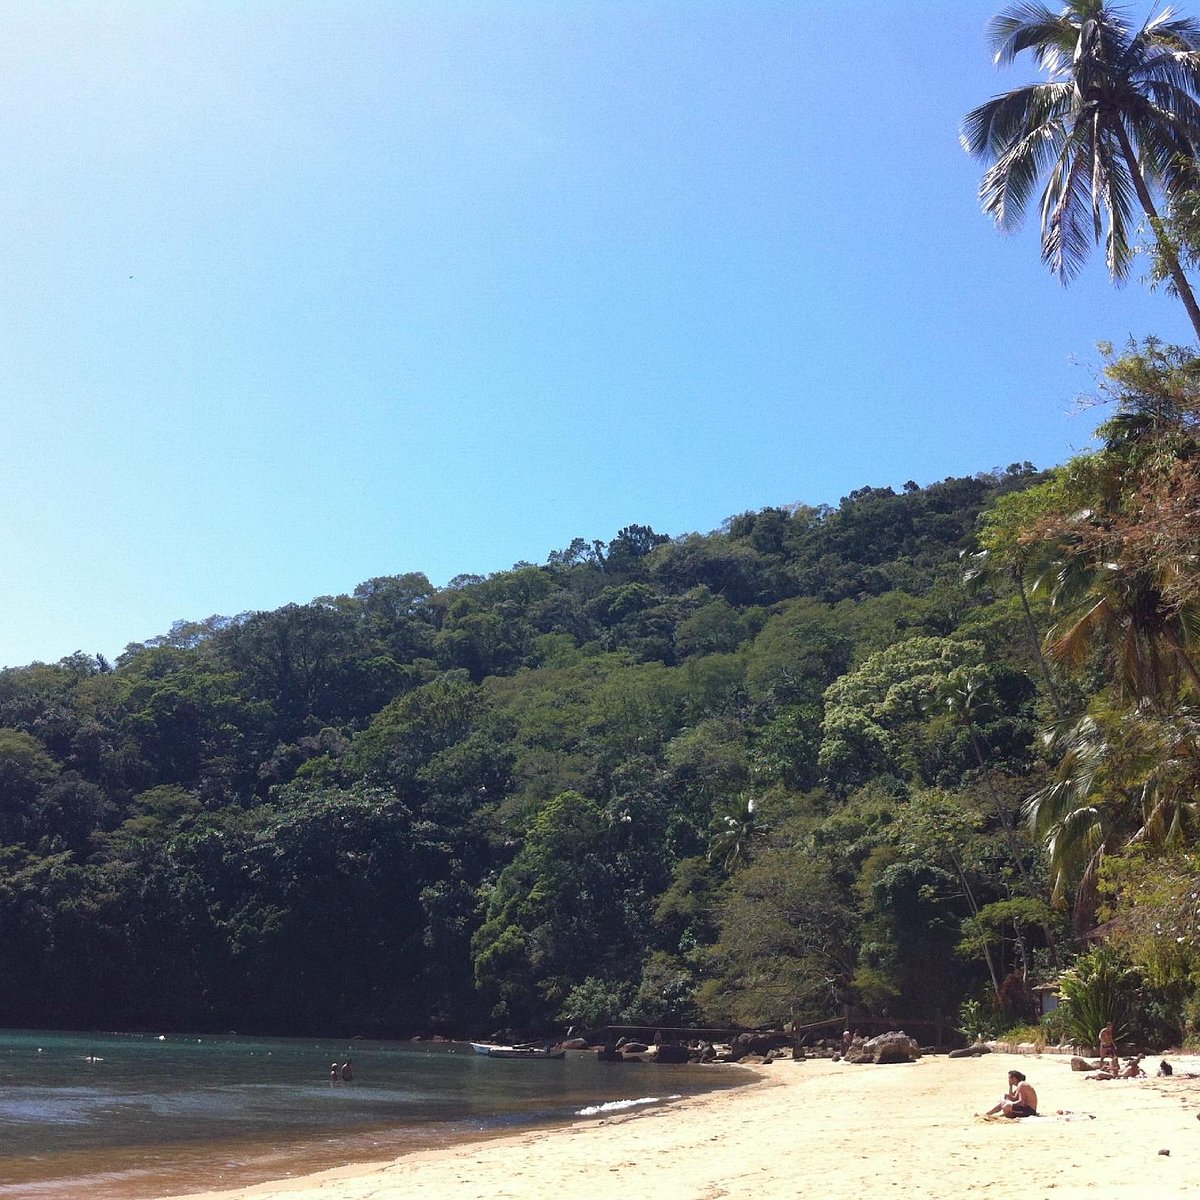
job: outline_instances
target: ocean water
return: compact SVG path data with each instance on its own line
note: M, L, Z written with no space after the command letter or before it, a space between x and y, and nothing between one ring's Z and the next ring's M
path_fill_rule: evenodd
M476 1055L467 1045L212 1036L91 1034L0 1031L0 1200L128 1200L211 1189L303 1174L356 1161L388 1160L411 1150L589 1115L657 1104L746 1081L741 1072L712 1068L598 1063L592 1054L572 1053L557 1061L499 1060ZM353 1082L330 1084L330 1065L351 1056L355 1065Z

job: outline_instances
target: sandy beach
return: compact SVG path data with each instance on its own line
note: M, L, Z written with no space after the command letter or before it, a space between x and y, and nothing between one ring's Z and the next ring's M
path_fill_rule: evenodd
M714 1200L723 1196L793 1199L799 1195L844 1200L881 1196L991 1199L1155 1196L1196 1196L1200 1175L1200 1078L1088 1081L1064 1057L992 1055L965 1059L927 1057L916 1063L890 1066L852 1065L821 1060L779 1062L756 1070L761 1078L746 1088L688 1099L665 1108L583 1120L569 1127L508 1135L488 1141L414 1153L385 1164L362 1164L286 1181L191 1196L189 1200L539 1200L552 1197L604 1200ZM1039 1093L1041 1117L1018 1121L980 1118L1004 1089L1009 1068L1022 1069ZM665 1092L658 1074L678 1068L651 1068L648 1091ZM1172 1058L1177 1071L1197 1069L1193 1062Z

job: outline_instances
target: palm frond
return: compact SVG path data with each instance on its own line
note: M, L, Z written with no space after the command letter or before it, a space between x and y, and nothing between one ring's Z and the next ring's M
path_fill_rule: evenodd
M960 142L970 155L986 160L996 160L1010 149L1013 143L1028 138L1050 123L1060 122L1069 115L1073 101L1071 85L1060 83L1037 83L1012 90L993 97L967 114L960 126Z
M1113 620L1113 608L1107 596L1099 596L1081 616L1068 618L1068 623L1056 625L1050 632L1047 650L1051 658L1076 667L1084 662L1101 632L1109 627Z
M1200 23L1193 19L1177 16L1172 8L1168 7L1155 16L1149 18L1133 41L1140 42L1157 47L1166 47L1174 51L1190 51L1200 48Z
M1119 282L1126 278L1136 252L1129 232L1135 224L1135 192L1129 172L1119 152L1109 151L1098 155L1100 175L1097 201L1099 209L1107 214L1108 226L1105 238L1106 262L1111 279Z
M1030 1L1013 4L989 22L988 41L996 64L1007 65L1025 50L1034 50L1040 58L1052 49L1069 60L1076 34L1063 16L1050 10L1045 5Z
M1060 145L1063 139L1062 130L1051 127L1044 127L1015 145L985 173L980 188L981 209L994 219L1001 231L1010 232L1018 227L1048 159L1055 162L1061 158Z
M1103 169L1095 150L1095 127L1076 123L1044 191L1041 216L1042 234L1042 257L1057 277L1064 281L1073 277L1083 265L1092 244L1100 238L1102 231L1101 209L1096 192L1097 176Z

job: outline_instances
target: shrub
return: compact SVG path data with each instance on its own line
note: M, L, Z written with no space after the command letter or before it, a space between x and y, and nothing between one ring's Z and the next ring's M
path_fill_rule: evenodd
M1100 1030L1110 1021L1114 1022L1117 1038L1121 1038L1130 1001L1140 982L1134 969L1107 946L1101 946L1081 956L1061 978L1059 986L1061 1000L1060 1005L1066 1030L1074 1043L1082 1047L1097 1047Z

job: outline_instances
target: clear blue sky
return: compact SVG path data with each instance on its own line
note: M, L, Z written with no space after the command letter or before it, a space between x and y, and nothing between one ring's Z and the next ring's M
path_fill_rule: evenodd
M675 536L769 504L836 502L855 486L930 482L1024 460L1047 467L1088 446L1097 413L1072 414L1076 397L1094 386L1097 341L1149 334L1187 341L1183 310L1135 282L1114 291L1099 258L1065 291L1039 264L1034 229L1005 239L977 209L978 168L957 145L958 120L971 107L1022 78L989 62L983 28L998 4L966 0L535 2L7 0L0 15L0 506L0 665L54 660L77 649L111 655L184 619L304 602L379 575L422 570L438 585L460 572L487 573L638 521Z

